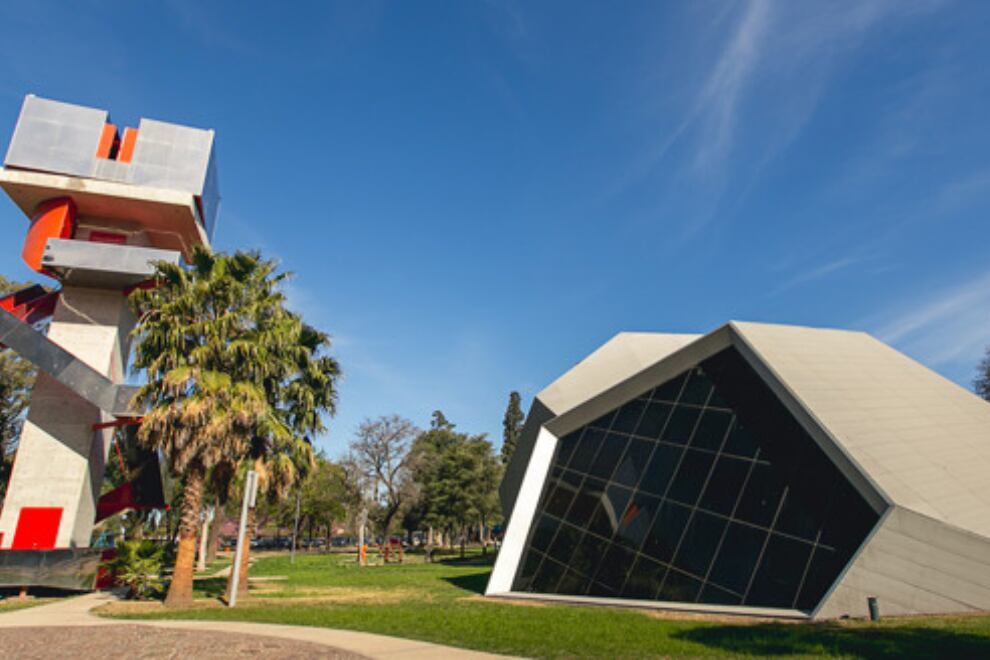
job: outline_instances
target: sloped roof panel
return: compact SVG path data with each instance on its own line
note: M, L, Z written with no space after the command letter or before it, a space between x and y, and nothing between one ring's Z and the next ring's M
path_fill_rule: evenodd
M737 333L804 406L862 471L874 482L893 503L985 536L990 536L990 404L869 335L861 332L754 323L732 322Z

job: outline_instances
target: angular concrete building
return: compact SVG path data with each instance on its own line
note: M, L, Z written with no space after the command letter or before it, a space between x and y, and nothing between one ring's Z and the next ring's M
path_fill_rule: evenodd
M488 595L818 619L868 615L868 597L876 597L883 615L990 611L990 404L864 333L733 321L706 335L620 333L537 395L500 490L508 523L505 538L487 589Z

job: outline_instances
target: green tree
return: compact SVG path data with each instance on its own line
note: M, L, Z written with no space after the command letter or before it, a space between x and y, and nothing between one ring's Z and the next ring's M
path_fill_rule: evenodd
M990 347L988 347L984 356L978 365L977 370L977 375L974 381L974 388L977 394L986 400L990 402Z
M193 566L205 478L208 471L225 463L270 459L275 472L284 470L284 459L269 456L268 448L284 449L297 439L287 408L272 404L293 400L283 389L287 373L298 373L298 365L307 363L306 348L300 347L301 321L285 309L285 299L278 287L288 274L277 274L275 264L254 252L225 255L197 246L188 269L165 263L158 264L157 287L133 292L130 300L138 316L134 367L145 371L148 380L135 399L148 410L138 433L139 441L164 452L174 474L182 476L182 499L175 566L166 601L169 606L191 604Z
M453 532L458 533L463 543L470 525L484 522L491 514L493 495L498 481L499 467L492 446L484 434L472 435L460 432L438 411L434 415L431 427L418 436L413 446L413 480L418 487L417 514L424 523L447 532L447 538Z
M328 537L335 523L344 519L351 504L345 473L341 466L331 461L321 453L316 456L316 465L299 487L300 501L300 529L310 529L308 536L313 537L313 530L327 530ZM294 516L295 501L292 499L285 503Z
M525 420L525 416L522 410L520 393L513 391L509 394L509 399L503 420L503 441L501 449L501 461L503 465L507 465L515 451Z
M0 504L2 504L13 463L13 459L36 374L33 365L10 349L6 348L0 350ZM13 282L0 275L0 295L6 295L27 287L32 284Z

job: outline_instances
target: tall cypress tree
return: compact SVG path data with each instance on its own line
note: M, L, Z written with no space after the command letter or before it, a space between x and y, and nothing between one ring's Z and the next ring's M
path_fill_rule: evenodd
M522 431L525 417L522 411L520 394L516 391L512 391L509 396L509 400L505 413L503 421L503 442L501 450L501 459L503 464L508 464L516 448L517 443Z
M985 355L977 367L977 376L974 380L974 388L977 394L988 401L990 401L990 347L988 347Z

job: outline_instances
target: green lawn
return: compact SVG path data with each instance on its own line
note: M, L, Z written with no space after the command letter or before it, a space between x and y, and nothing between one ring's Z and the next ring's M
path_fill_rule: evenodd
M28 608L53 602L53 598L44 598L32 597L21 599L14 596L8 596L0 600L0 613L9 612Z
M637 610L559 605L523 605L487 600L480 596L490 571L490 562L480 557L424 565L418 556L406 564L359 568L344 556L300 555L293 567L286 556L260 558L252 570L252 576L285 576L284 580L259 581L252 585L252 596L233 610L216 607L120 615L130 617L238 620L343 628L405 637L494 652L539 657L627 657L756 655L874 657L990 657L990 616L888 620L879 623L851 622L828 624L765 624L666 619ZM223 592L224 579L197 581L200 596L206 600Z

